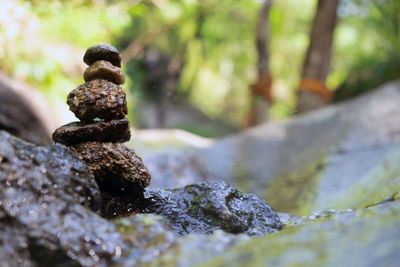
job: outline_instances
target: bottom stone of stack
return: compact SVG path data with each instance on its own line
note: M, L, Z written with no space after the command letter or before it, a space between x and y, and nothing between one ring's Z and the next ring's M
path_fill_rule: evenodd
M89 168L100 188L103 191L113 195L128 195L143 194L144 188L149 185L151 177L141 158L131 149L120 143L85 142L69 146L76 154Z

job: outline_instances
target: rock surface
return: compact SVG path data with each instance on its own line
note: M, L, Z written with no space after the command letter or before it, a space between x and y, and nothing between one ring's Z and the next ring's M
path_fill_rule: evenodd
M142 162L141 158L131 149L119 143L86 142L73 145L70 147L89 168L101 190L114 195L139 195L143 194L144 188L149 185L151 177L146 167Z
M124 142L129 141L131 136L128 119L124 118L119 120L103 121L92 123L73 122L62 126L53 133L52 138L56 143L60 143L66 145L70 145L78 143L90 141L105 142Z
M51 133L56 127L56 121L50 108L41 94L32 88L25 84L9 77L0 71L0 130L4 130L24 140L40 145L51 144Z
M0 226L3 230L0 234L0 259L2 263L11 266L39 266L45 264L51 266L126 266L145 265L160 260L164 263L194 264L203 262L225 251L234 245L249 239L247 235L233 235L219 230L224 227L225 219L232 224L240 213L238 202L244 205L249 205L248 210L258 206L258 211L262 212L267 205L253 196L243 195L244 200L232 198L229 208L236 211L231 218L217 218L219 227L214 226L215 232L211 235L189 233L184 238L176 234L173 227L167 219L151 214L134 214L129 217L110 221L102 218L89 209L101 212L105 200L88 169L68 148L59 144L47 147L38 147L21 141L0 130ZM216 188L209 188L216 183L193 185L198 188L207 188L215 193L203 197L203 201L214 204L206 209L209 214L217 214L224 210L223 204L225 200L217 197ZM233 192L237 198L242 194L222 183L222 196ZM173 208L179 214L185 214L186 210L192 208L190 204ZM176 195L170 198L178 202L184 202L184 197L178 188ZM205 210L201 203L193 201L194 209ZM164 195L166 191L157 192L153 189L151 195ZM199 221L200 216L193 216L193 222ZM220 208L218 202L223 202ZM207 233L212 229L207 228Z
M218 255L230 248L250 238L244 234L238 235L229 234L219 230L210 235L198 234L189 234L183 237L176 235L169 224L167 220L159 216L146 214L141 214L125 218L120 219L115 222L118 229L123 235L127 245L128 249L123 252L123 257L114 261L112 266L165 266L191 266L195 264L201 263Z
M72 111L78 119L84 122L91 122L96 118L105 120L122 119L128 112L127 108L126 95L122 88L115 84L109 81L101 79L95 79L84 84L71 91L67 98L67 103Z
M397 110L400 103L400 83L392 83L373 93L347 103L326 108L285 122L271 123L251 130L243 134L217 141L207 148L171 152L146 157L148 162L153 156L153 173L158 184L210 179L210 174L220 174L224 179L235 183L248 191L260 192L276 211L293 211L296 215L279 213L284 228L277 233L251 240L247 234L233 235L219 230L245 229L237 218L249 218L255 203L262 207L261 200L239 193L219 181L166 190L147 189L146 196L156 200L147 208L166 217L149 214L134 215L111 221L105 220L88 209L101 210L104 201L88 169L65 146L36 147L11 137L0 131L0 227L5 230L0 231L0 261L12 265L36 266L45 263L55 266L83 265L88 266L189 266L201 264L205 266L310 265L325 266L397 266L399 261L400 209L400 117ZM216 230L212 235L193 233L182 236L175 233L187 233L181 229L208 232L214 225ZM178 165L183 158L186 166ZM175 162L172 169L168 162Z
M355 212L346 212L332 215L303 225L289 227L276 235L247 242L236 247L211 262L204 263L204 266L291 266L343 266L397 266L400 261L400 256L398 252L400 231L400 201L382 203L374 207L359 210Z
M62 145L57 145L50 147L38 147L21 141L0 130L0 226L2 230L0 234L1 247L0 258L2 263L11 266L32 266L45 263L52 266L62 265L69 266L80 264L87 266L101 265L118 256L124 244L121 236L116 230L114 226L91 211L87 208L98 209L100 203L98 187L86 166L80 162L72 152Z
M175 232L181 235L192 233L202 233L209 234L216 230L221 229L229 233L245 233L250 236L255 237L263 236L277 231L280 227L280 220L276 213L263 201L253 195L244 194L222 181L196 184L169 190L147 190L145 194L146 198L150 199L151 203L146 212L157 214L167 218L170 222Z
M382 86L381 89L346 103L330 106L326 108L284 121L268 123L242 133L218 140L206 148L192 148L151 154L147 153L143 159L152 176L152 186L170 187L174 184L186 184L205 181L207 177L218 177L246 192L251 192L263 198L277 211L287 212L302 216L312 212L332 209L341 210L350 208L355 209L375 204L391 196L400 190L399 162L400 158L400 80ZM169 179L164 179L164 174L168 174Z

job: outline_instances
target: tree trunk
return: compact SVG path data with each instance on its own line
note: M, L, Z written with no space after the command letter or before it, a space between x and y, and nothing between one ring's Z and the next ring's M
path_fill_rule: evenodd
M333 39L333 35L337 19L337 8L340 0L318 0L318 4L313 23L310 35L310 43L306 55L303 68L302 79L298 88L298 101L297 108L298 112L303 112L315 109L323 106L329 103L332 94L325 84L327 76L329 72L331 59L331 51Z
M269 70L269 54L268 50L269 30L268 24L269 12L272 2L272 0L265 0L261 10L256 30L256 45L258 57L257 67L258 75L258 81L250 86L251 92L251 104L246 126L248 127L256 125L263 121L267 120L267 115L268 107L271 101L271 84L272 82Z

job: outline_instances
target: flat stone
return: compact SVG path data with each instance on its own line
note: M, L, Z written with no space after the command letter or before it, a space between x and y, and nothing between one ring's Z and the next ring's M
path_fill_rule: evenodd
M104 45L95 45L87 49L84 56L83 60L86 64L90 66L90 65L99 60L105 60L111 63L115 66L117 67L121 67L121 57L118 51L115 47L112 46L107 44L102 44Z
M109 62L104 60L100 60L95 62L86 69L84 73L84 78L85 82L87 82L96 79L103 79L107 80L116 84L124 84L125 82L125 76L123 72L120 68L115 66Z
M79 120L86 122L90 122L97 118L107 120L120 119L125 117L128 112L127 108L126 95L122 88L115 84L109 81L101 79L95 79L84 84L71 91L67 98L67 103L72 111Z
M130 140L131 135L129 127L129 123L128 119L124 118L123 119L107 121L103 121L91 123L73 122L60 127L61 128L56 129L52 136L53 142L60 143L66 145L72 145L78 143L90 141L107 142L125 142Z
M70 147L89 168L96 180L101 190L113 195L137 195L139 198L142 193L143 195L144 188L148 186L151 178L149 173L141 158L131 149L120 143L86 142L77 144Z

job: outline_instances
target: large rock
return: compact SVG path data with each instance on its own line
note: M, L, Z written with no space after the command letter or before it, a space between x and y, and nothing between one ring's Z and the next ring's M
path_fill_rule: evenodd
M49 147L38 147L21 141L0 130L0 228L0 240L2 244L0 251L1 262L10 266L32 266L45 263L50 266L79 264L87 266L101 265L115 257L119 257L121 249L124 245L122 237L116 230L114 225L108 222L89 210L89 208L96 210L100 206L99 191L93 177L86 166L78 160L70 150L61 145L57 145Z
M247 235L242 234L236 235L219 230L210 235L198 234L189 234L183 237L179 236L174 232L166 219L159 216L147 214L142 214L116 220L115 223L119 231L123 234L127 249L123 253L123 257L114 260L112 266L160 266L191 266L195 264L201 263L214 257L240 243L250 239Z
M259 236L274 232L279 228L279 219L269 206L252 195L245 195L223 183L213 183L188 186L178 190L149 190L147 196L153 196L151 204L147 209L162 214L165 218L151 214L132 214L135 209L129 206L133 203L128 196L111 198L99 190L94 178L87 168L70 149L60 144L46 147L39 147L22 141L0 130L0 228L0 260L3 266L104 266L108 265L127 266L146 264L160 259L169 262L168 255L173 255L172 263L177 260L184 265L199 263L211 258L250 238L247 234L235 235L220 231L240 232L255 236ZM182 215L190 223L185 231L185 238L178 234L179 222L168 216L172 214ZM103 212L111 210L117 211L125 204L123 215L127 215L130 211L131 216L113 221L102 218L98 214L108 217L115 217L122 214L109 215ZM162 207L165 202L171 203L170 207ZM187 212L192 209L200 214ZM191 198L191 203L182 204ZM196 192L202 194L195 197ZM192 232L202 232L206 235Z
M222 181L196 184L170 190L148 190L145 194L151 202L145 211L152 213L161 215L169 220L175 232L181 235L192 233L204 233L208 234L220 229L233 234L244 233L253 237L259 237L278 231L281 226L279 218L272 208L254 195L248 194L244 194Z
M398 252L400 231L400 201L382 203L374 207L359 210L355 212L345 212L336 214L298 226L289 227L276 235L247 242L238 246L210 262L206 262L203 266L307 266L399 266L400 256Z
M246 192L253 193L262 197L276 210L305 215L315 210L358 208L375 204L391 196L400 190L400 118L399 114L400 98L400 80L385 85L379 90L349 102L329 107L281 122L268 123L239 134L220 139L206 148L192 148L151 154L147 153L143 159L151 174L153 186L170 187L174 184L200 182L209 177L218 177ZM165 173L169 174L168 179L163 178Z
M56 127L56 122L53 113L43 97L34 89L23 83L13 79L0 72L0 130L4 130L27 141L37 144L51 144L51 133Z

